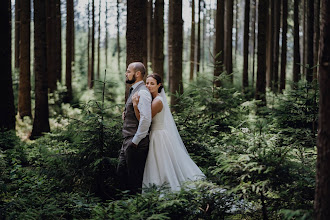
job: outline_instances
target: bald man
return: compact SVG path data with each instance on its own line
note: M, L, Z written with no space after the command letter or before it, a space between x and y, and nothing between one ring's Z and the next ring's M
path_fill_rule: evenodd
M134 62L129 64L125 75L127 84L131 84L130 92L127 100L123 114L123 118L124 122L122 131L124 140L119 155L119 163L117 168L117 172L120 178L122 188L126 190L130 190L131 194L136 194L137 192L141 192L144 168L149 148L149 130L151 123L152 116L151 115L151 106L152 98L150 93L144 83L143 78L145 74L145 66L140 62ZM140 112L140 121L136 118L132 101L132 96L137 91L140 97L139 100L138 108Z

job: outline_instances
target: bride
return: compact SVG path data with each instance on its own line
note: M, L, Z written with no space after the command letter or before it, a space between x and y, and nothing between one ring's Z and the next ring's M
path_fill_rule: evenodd
M193 181L206 178L205 176L199 168L190 157L185 147L179 134L169 108L161 81L161 77L156 74L150 74L146 80L146 86L149 90L153 98L151 106L152 110L152 122L150 136L149 152L147 158L144 171L143 180L143 186L148 187L155 185L160 186L165 185L170 188L171 191L179 191L183 183L187 181ZM138 120L141 118L137 106L140 98L136 92L132 97L135 114Z

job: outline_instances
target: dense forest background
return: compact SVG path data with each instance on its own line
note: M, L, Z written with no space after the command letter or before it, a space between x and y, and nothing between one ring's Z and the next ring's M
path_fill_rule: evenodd
M330 139L330 66L330 0L103 0L5 0L1 2L0 37L1 46L0 117L0 219L313 219L329 219L330 193L329 157ZM194 187L188 186L176 193L167 192L165 187L147 189L145 194L132 196L120 189L116 169L121 142L122 114L128 87L125 83L125 73L128 63L141 60L147 67L149 73L156 72L164 78L164 83L179 132L192 158L207 176L207 180L194 183Z

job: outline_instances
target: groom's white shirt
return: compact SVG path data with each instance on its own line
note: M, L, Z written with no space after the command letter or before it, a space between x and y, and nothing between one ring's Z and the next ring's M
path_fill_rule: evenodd
M141 140L147 136L151 122L152 118L151 107L152 98L150 92L146 90L143 89L138 91L139 97L140 95L138 106L137 106L139 110L140 114L140 118L139 125L137 131L132 140L134 144L138 145ZM134 90L139 84L143 83L143 80L132 85L133 91L131 95L133 95Z

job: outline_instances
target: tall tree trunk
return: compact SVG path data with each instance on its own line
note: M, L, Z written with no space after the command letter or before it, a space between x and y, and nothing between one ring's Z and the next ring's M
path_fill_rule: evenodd
M90 29L91 31L90 26L90 1L88 0L87 11L88 16L86 17L88 17L87 24L88 31L87 44L87 64L88 62L87 69L87 83L89 84L91 69L91 64L90 47L91 36Z
M319 99L319 117L317 141L317 159L316 182L316 188L314 205L315 209L315 219L319 220L330 219L330 209L329 211L330 203L330 159L329 161L330 153L330 122L329 118L330 112L330 86L329 88L330 80L330 6L330 0L322 0L321 15L321 22L320 45L319 43L320 51L319 55L320 60L319 73L320 101Z
M153 52L153 21L154 23L153 14L153 0L148 0L147 5L147 50L148 48L147 54L148 58L148 62L151 62L151 66L153 70L152 56Z
M153 37L153 62L152 60L153 66L153 71L159 74L164 80L164 27L164 0L156 0L155 3L153 28L154 32Z
M191 39L190 54L190 75L189 80L192 81L194 76L195 57L195 0L190 1L192 2L191 6L192 8L192 12L191 29L191 36L190 41Z
M273 68L273 74L274 78L273 89L272 87L273 92L277 93L278 92L279 84L279 44L280 24L280 16L281 4L281 0L274 2L274 36L275 36L273 44L274 46Z
M267 87L273 89L274 81L274 70L273 66L274 54L274 44L273 46L274 38L274 23L275 25L274 18L274 4L275 0L269 0L270 14L269 12L268 19L268 25L269 25L267 30L268 32L267 54Z
M74 11L73 0L67 0L67 17L66 36L66 83L67 91L66 98L66 102L71 102L72 98L72 62L73 64L72 56L73 52L72 51L73 47L72 44L74 43L72 38L74 23Z
M227 74L230 74L230 79L232 83L233 81L233 77L232 72L233 74L232 57L232 38L233 20L233 1L226 1L225 8L226 6L226 15L227 13L226 20L226 42L225 47L226 45L225 53L226 53L225 57L226 61L226 68Z
M43 132L50 132L49 120L48 97L47 72L47 59L46 36L46 2L42 0L34 0L34 46L35 76L35 113L32 132L30 138L31 139L35 139L43 134Z
M314 66L313 63L314 59L313 58L313 45L314 25L314 4L313 0L307 0L307 63L306 78L307 82L312 82L313 78L313 71L312 67Z
M101 32L101 0L99 0L99 14L98 18L99 16L98 27L98 41L97 50L98 56L97 71L97 79L100 79L100 48Z
M174 21L173 20L173 10L175 10L171 7L173 7L172 1L171 4L169 2L168 11L168 48L168 72L167 76L168 86L168 90L171 91L171 87L172 69L173 69L172 64L172 58L173 60L172 54L172 50L173 46L171 40L173 37L173 30L172 25Z
M268 9L268 0L259 0L258 11L258 34L257 55L257 75L256 96L256 100L260 100L263 101L259 104L266 106L266 60L266 33Z
M105 18L106 16L105 21L105 68L109 67L108 66L108 0L106 0L106 4L105 8L106 6L105 15L106 15Z
M296 86L301 77L301 73L300 69L301 69L300 49L299 38L300 40L299 33L299 4L300 0L294 0L294 43L293 65L293 88L296 88Z
M18 110L20 118L23 119L24 116L32 117L31 108L31 82L30 78L31 78L30 64L31 60L30 55L30 40L31 32L30 28L31 14L30 16L31 10L31 0L18 0L22 2L21 3L21 20L22 18L20 36L21 36L20 53L20 68L19 83L18 106Z
M215 57L215 61L214 76L217 77L223 72L224 58L224 14L225 0L217 0L216 21L215 19L216 29L215 27L216 32L215 47L215 53L214 51ZM222 86L221 85L221 81L219 80L215 80L215 85L218 87Z
M15 115L14 98L12 84L12 80L11 51L11 2L12 1L8 0L1 1L0 14L1 18L0 19L0 26L1 30L0 37L1 50L0 55L0 60L2 68L1 74L0 87L0 103L1 101L0 110L0 130L1 132L9 130L15 130Z
M121 0L117 0L117 55L118 69L119 73L120 71L120 50L121 52L120 43L120 26L119 22L120 16L120 12L119 1Z
M303 75L305 78L306 74L306 62L307 54L306 56L307 44L307 21L306 17L307 19L306 13L307 15L307 0L302 0L303 8L303 22L302 20L303 26L303 54L302 52L303 60Z
M21 15L21 4L20 0L16 0L15 3L15 68L19 68L20 54L20 39L21 41L20 33Z
M256 51L255 53L256 43L256 23L257 1L255 0L253 0L253 12L252 21L253 19L252 26L252 38L253 44L252 42L253 47L252 58L252 86L254 89L255 75L255 57Z
M170 0L168 4L171 4L171 11L168 13L172 14L172 19L169 25L170 30L171 29L172 33L169 44L173 45L172 46L172 68L171 72L172 72L170 80L170 90L172 94L176 94L176 93L183 94L182 69L182 63L183 41L183 31L182 8L182 0ZM171 102L172 110L178 111L179 109L176 108L175 105L178 104L178 99L173 95L171 97Z
M200 45L201 39L201 14L200 16L201 10L201 0L198 0L198 19L197 36L197 56L196 69L197 75L199 74L200 70L200 65L201 49L201 43Z
M205 47L206 49L205 45L206 31L206 4L205 0L203 0L203 19L202 36L202 44L201 48L202 46L201 53L201 58L202 72L204 72L205 68Z
M138 61L144 63L145 67L147 67L147 63L144 62L146 57L145 50L147 34L145 27L147 26L146 9L146 4L147 4L146 0L127 0L127 19L126 42L126 53L127 51L126 63L127 67L130 63ZM128 95L129 89L129 85L126 85L125 100L126 100Z
M56 82L55 59L56 57L55 52L55 48L56 44L55 40L56 24L56 17L55 12L56 14L56 9L55 0L49 0L47 1L46 2L46 15L47 19L46 26L46 31L47 51L47 65L48 85L49 91L52 92L57 89L56 88Z
M314 25L314 56L314 63L315 67L313 69L313 80L317 80L318 70L318 66L319 50L320 32L320 0L315 0L314 3Z
M61 30L62 30L61 23L61 0L55 0L56 8L56 19L55 24L56 28L55 35L55 57L56 55L55 62L55 67L56 77L57 81L61 82L62 78L62 48L61 50L62 45L62 41Z
M236 0L236 4L235 5L236 9L235 12L236 10L235 17L235 29L236 27L235 36L235 58L234 56L235 63L237 62L237 58L238 44L238 38L239 34L238 36L239 24L238 20L239 18L239 0Z
M283 12L282 21L282 45L281 60L281 64L280 83L280 92L281 92L285 89L286 79L286 72L287 54L287 30L288 6L288 0L282 0L282 14Z
M95 4L94 0L92 0L92 26L91 41L92 45L91 46L91 60L90 71L88 77L88 85L89 89L92 89L94 86L94 73L95 49Z
M243 92L247 86L248 88L248 62L249 36L249 31L250 5L250 0L245 0L245 5L244 24L244 44L243 48L244 52L243 71L242 83L243 87Z

